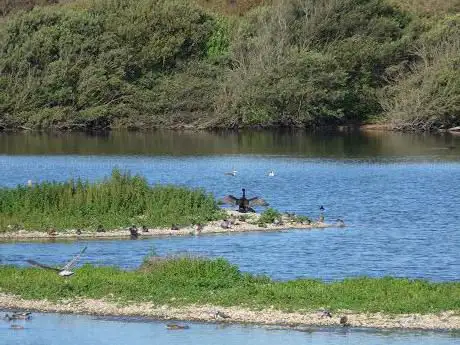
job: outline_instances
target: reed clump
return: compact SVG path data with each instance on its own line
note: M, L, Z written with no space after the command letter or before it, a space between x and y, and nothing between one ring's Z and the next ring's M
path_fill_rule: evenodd
M319 308L326 307L332 310L351 310L357 312L383 312L392 314L411 313L432 313L449 310L460 311L460 282L439 283L399 278L353 278L330 283L309 279L300 279L289 281L275 281L263 276L257 276L240 272L237 267L222 259L211 259L183 257L172 257L155 261L153 265L144 264L143 268L135 271L126 271L112 267L95 267L86 265L76 270L76 274L66 281L55 273L35 268L21 268L9 266L0 266L0 291L14 294L26 299L42 299L57 300L77 297L90 298L111 298L120 302L152 302L159 305L173 305L208 304L224 306L240 306L259 309L272 307L279 310L291 311L313 310Z
M213 196L200 189L191 189L183 187L164 185L150 186L145 178L114 170L110 177L95 183L78 179L65 182L44 182L29 186L20 185L15 188L0 188L0 230L9 231L22 229L33 230L44 230L52 228L58 231L62 229L95 229L100 226L108 230L135 224L153 227L171 226L171 224L186 225L218 219L221 212Z

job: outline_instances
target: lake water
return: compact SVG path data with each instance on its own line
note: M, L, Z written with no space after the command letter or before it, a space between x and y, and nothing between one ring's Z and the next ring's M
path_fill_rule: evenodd
M307 277L331 280L363 275L378 277L386 275L442 281L458 281L460 277L460 208L460 138L453 136L419 136L394 133L353 133L313 134L283 132L227 133L220 134L155 132L151 133L114 133L103 137L79 134L51 135L0 135L0 186L13 186L27 181L60 180L77 177L93 180L102 179L116 167L144 175L152 183L171 183L204 188L219 197L229 194L238 194L244 186L250 195L261 195L276 209L319 217L319 205L324 205L326 221L345 220L348 228L306 231L296 230L271 233L252 233L174 238L159 238L134 241L106 240L85 242L9 243L0 244L0 263L24 265L25 259L30 258L52 264L63 263L86 243L89 247L83 262L133 268L140 264L144 256L153 251L161 255L184 252L213 257L225 257L245 271L269 275L276 279ZM236 177L223 175L233 167L239 171ZM267 177L268 170L275 170L275 177Z
M104 318L76 315L42 314L36 313L31 321L20 321L15 323L25 327L21 330L10 329L10 324L0 319L0 343L11 345L75 345L98 344L116 345L133 344L139 345L162 344L177 345L192 344L208 345L255 344L267 345L276 344L338 344L357 344L416 345L422 343L426 345L434 344L441 345L459 344L459 334L444 332L410 331L381 331L361 329L333 328L310 328L303 332L288 330L253 326L187 323L191 327L187 330L173 331L166 329L166 322L162 322L136 318Z

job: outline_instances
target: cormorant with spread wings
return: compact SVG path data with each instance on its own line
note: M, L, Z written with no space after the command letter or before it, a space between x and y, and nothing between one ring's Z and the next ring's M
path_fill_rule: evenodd
M269 205L264 199L257 197L250 198L246 198L246 191L243 187L242 192L243 193L241 198L238 198L232 195L225 196L222 200L224 203L233 204L238 206L238 211L242 213L252 212L256 212L255 211L252 207L253 206L269 206Z

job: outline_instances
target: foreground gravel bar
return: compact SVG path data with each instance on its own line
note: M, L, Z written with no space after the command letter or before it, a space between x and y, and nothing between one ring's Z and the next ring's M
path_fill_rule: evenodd
M287 313L278 310L268 309L256 311L238 307L223 307L208 305L193 305L181 307L173 307L166 305L159 306L148 303L119 304L106 300L82 299L78 298L53 302L45 300L26 300L14 295L0 293L0 308L9 309L24 309L45 312L75 313L82 314L121 316L137 316L148 317L161 320L167 320L171 319L208 322L247 323L265 325L273 325L291 327L314 326L342 326L339 321L343 316L347 317L348 326L385 329L391 328L400 329L453 330L460 330L460 313L452 311L447 311L435 314L401 314L389 315L381 313L355 313L351 311L344 311L333 313L331 317L324 317L321 312L313 311ZM228 318L215 318L216 311L226 314Z

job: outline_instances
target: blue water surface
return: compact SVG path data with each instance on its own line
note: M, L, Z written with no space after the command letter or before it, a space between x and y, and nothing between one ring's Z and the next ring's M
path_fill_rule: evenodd
M0 263L24 265L28 257L51 264L59 264L65 261L85 244L89 246L83 262L132 268L137 267L146 255L153 251L161 255L186 252L211 257L225 257L245 271L260 274L266 274L276 279L311 277L327 280L334 280L363 275L375 277L392 276L429 279L435 281L458 281L460 277L460 195L458 187L460 183L460 162L416 159L410 157L372 158L315 159L296 156L246 155L217 156L143 156L21 155L0 155L0 186L13 186L27 181L62 180L79 177L92 180L99 180L110 174L115 167L144 175L150 183L170 183L203 188L219 197L229 194L239 195L241 187L246 187L250 196L262 196L274 207L282 211L296 212L318 218L320 204L326 208L326 221L345 220L348 228L306 231L294 230L271 233L249 233L173 238L158 238L134 241L126 240L103 240L53 243L21 242L0 244ZM237 177L223 175L233 167L238 171ZM275 170L275 177L267 177L268 170Z

